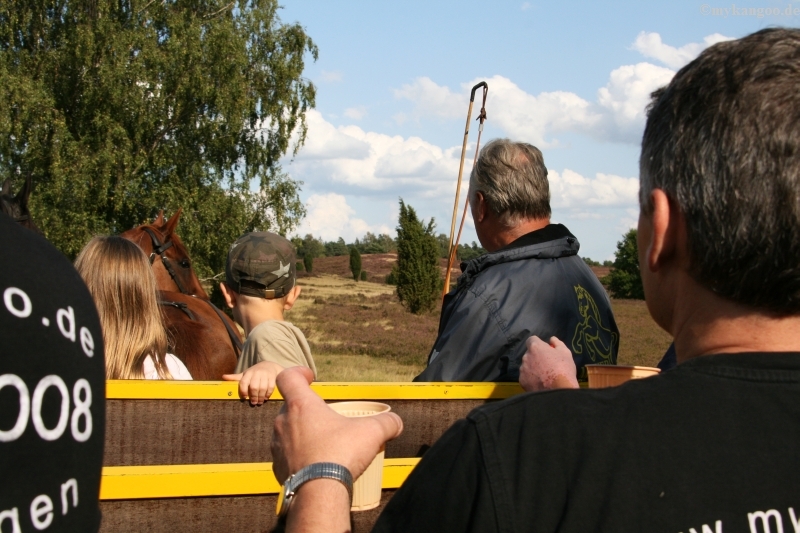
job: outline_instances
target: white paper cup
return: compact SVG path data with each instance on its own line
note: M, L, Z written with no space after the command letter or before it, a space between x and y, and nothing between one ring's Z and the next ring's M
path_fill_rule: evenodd
M362 511L377 508L380 504L381 496L383 463L385 450L383 446L380 451L370 465L359 478L355 480L353 488L353 498L351 511ZM377 402L367 401L349 401L347 402L337 402L328 404L335 412L348 417L366 417L388 412L392 409L389 405Z
M620 385L632 379L639 379L649 377L660 373L660 369L652 367L636 366L602 365L592 364L586 366L588 377L589 388L593 389L611 387Z

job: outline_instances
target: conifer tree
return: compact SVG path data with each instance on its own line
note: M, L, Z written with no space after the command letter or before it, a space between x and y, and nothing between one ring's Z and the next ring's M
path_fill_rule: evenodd
M350 269L353 275L353 279L357 282L359 281L361 272L361 255L356 246L352 246L350 249Z
M402 304L411 312L417 314L433 309L439 291L441 274L438 262L439 246L434 231L436 227L432 218L426 226L418 217L413 207L406 205L400 198L400 208L399 225L397 229L398 254L397 267L397 294Z

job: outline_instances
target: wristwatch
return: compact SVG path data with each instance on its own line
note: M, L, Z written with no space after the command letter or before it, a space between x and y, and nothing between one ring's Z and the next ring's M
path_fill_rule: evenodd
M308 465L289 477L284 483L281 492L279 493L276 512L279 517L285 516L288 512L297 490L305 483L312 480L320 478L325 478L334 479L344 484L348 492L349 500L352 501L353 485L353 479L349 470L345 467L339 464L326 462L321 462Z

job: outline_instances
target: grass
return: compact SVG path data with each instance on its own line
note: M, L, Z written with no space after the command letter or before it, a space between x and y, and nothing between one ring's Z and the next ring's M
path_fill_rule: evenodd
M672 342L672 337L658 326L650 316L644 301L640 300L612 300L612 306L617 324L620 331L620 350L618 356L618 365L638 365L655 367Z
M409 381L424 369L428 354L437 334L440 309L421 315L412 315L403 309L394 293L394 287L375 282L356 282L339 274L316 274L298 279L302 289L301 297L286 317L305 333L313 353L320 381ZM655 366L671 342L670 336L659 328L650 317L644 301L628 300L611 300L621 337L618 364Z

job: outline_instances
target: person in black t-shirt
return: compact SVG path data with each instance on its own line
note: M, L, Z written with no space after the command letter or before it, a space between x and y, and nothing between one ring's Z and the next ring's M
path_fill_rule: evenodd
M96 310L85 285L69 261L42 237L20 226L7 216L0 213L0 370L0 532L48 531L93 532L99 529L100 517L98 501L105 427L105 392L103 339Z
M728 533L800 531L800 453L800 230L800 29L775 28L711 46L676 74L668 86L653 93L643 138L640 165L639 261L648 309L656 322L674 337L677 367L659 376L598 390L557 390L526 394L479 408L454 425L426 454L383 511L374 531L619 532L623 531ZM325 462L341 464L357 478L385 440L399 435L403 422L389 413L367 419L346 419L332 412L308 387L309 375L292 368L278 376L278 386L286 401L286 411L276 418L273 450L275 475L282 483L290 474L315 472L309 465ZM347 479L293 477L286 527L291 531L344 531L349 528ZM541 350L559 350L541 342Z

